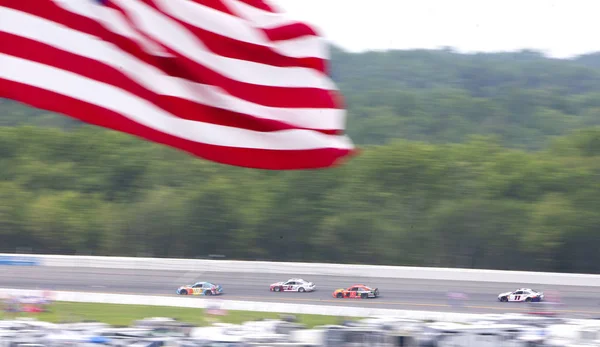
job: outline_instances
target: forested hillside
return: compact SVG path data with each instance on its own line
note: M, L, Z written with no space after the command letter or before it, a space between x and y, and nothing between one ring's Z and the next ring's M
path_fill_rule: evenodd
M543 148L551 137L564 134L573 129L600 124L600 55L587 55L571 61L550 59L533 52L464 55L446 51L402 51L383 53L348 54L334 50L332 72L348 99L350 114L349 131L358 142L381 144L391 137L440 143L464 141L469 134L498 135L503 145L531 149Z
M229 258L519 269L600 273L600 126L600 89L600 56L590 55L570 61L550 60L532 52L463 56L449 51L425 51L348 54L335 49L332 72L345 93L350 113L348 123L353 140L363 145L364 153L332 171L271 172L243 169L214 164L119 133L77 124L69 119L0 100L0 174L0 251L30 250L38 252L191 257L222 254Z
M86 253L124 255L150 254L156 256L189 257L222 254L232 258L352 262L598 272L600 268L600 180L600 129L585 130L559 140L546 151L528 153L504 148L488 138L473 139L464 144L450 146L400 141L381 147L367 148L363 154L338 169L281 173L242 169L213 164L117 133L88 128L67 133L60 130L18 127L0 129L0 247L5 251L13 251L18 247L29 247L38 252Z

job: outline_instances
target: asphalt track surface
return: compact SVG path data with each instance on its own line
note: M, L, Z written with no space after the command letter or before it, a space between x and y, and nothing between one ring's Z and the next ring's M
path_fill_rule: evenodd
M207 281L222 285L225 292L218 299L287 303L350 306L410 310L474 313L523 313L531 310L530 305L523 303L501 303L496 299L499 293L526 287L550 293L554 292L559 294L561 303L553 309L562 316L582 318L600 317L600 288L562 286L548 287L519 283L510 284L464 281L445 281L322 276L262 274L258 273L230 273L203 271L194 272L84 268L0 266L0 288L33 289L110 293L159 295L174 296L179 286L200 281ZM346 288L354 284L363 284L379 288L381 296L375 299L333 299L332 292L338 288ZM295 276L316 283L317 291L309 293L296 293L290 292L278 293L269 291L269 285L275 282L284 281ZM451 305L447 294L452 292L459 292L468 295L462 306ZM211 300L215 297L189 297L190 300Z

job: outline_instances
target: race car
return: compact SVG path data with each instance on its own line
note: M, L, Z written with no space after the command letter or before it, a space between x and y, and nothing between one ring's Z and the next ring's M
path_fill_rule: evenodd
M222 286L218 285L208 282L198 282L192 285L187 285L177 288L177 295L198 295L205 296L218 295L222 294L223 290Z
M533 290L529 288L521 288L514 291L515 292L510 292L502 293L498 295L498 300L502 302L541 302L544 298L544 293Z
M306 281L303 279L297 278L293 278L284 282L280 282L274 283L270 285L270 291L281 292L289 291L298 292L311 292L315 290L316 286L314 283Z
M360 299L375 298L379 296L379 292L378 288L372 288L362 284L357 284L359 285L354 285L346 289L338 289L333 292L333 297L338 298L351 298Z

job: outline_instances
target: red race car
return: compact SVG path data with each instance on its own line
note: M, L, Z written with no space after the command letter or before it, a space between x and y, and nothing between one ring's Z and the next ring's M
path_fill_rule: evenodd
M357 285L353 285L347 289L338 289L333 292L333 298L351 298L360 299L375 298L379 296L379 292L378 288L374 288L374 289L362 284Z

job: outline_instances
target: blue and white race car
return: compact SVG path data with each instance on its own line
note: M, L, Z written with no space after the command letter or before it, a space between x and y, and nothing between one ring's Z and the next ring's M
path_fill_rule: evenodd
M510 292L502 293L498 295L498 300L502 302L541 302L544 298L544 293L528 288L521 288L514 291L515 292Z
M218 295L222 294L223 290L222 286L218 285L208 282L198 282L194 284L182 286L177 289L177 295L198 295L205 296Z

